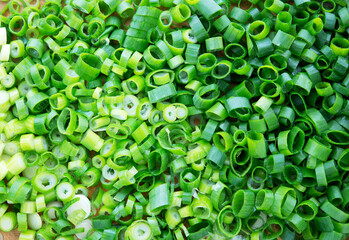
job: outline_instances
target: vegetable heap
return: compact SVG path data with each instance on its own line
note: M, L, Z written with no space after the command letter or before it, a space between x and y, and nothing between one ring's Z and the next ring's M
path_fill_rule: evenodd
M229 0L65 0L48 0L40 7L39 1L11 0L1 12L0 46L0 230L7 232L18 229L22 240L64 240L77 239L98 240L203 239L273 239L340 240L349 237L349 56L349 4L347 0L295 0L292 4L285 0L249 0L249 10L231 6Z

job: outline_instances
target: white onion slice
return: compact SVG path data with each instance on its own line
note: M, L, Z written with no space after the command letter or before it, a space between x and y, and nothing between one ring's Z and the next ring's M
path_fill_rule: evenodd
M33 230L38 230L42 228L42 220L39 214L37 213L34 213L26 215L28 216L28 227Z
M73 199L80 198L77 202L73 203L72 205L68 207L66 212L68 215L75 211L75 210L82 209L84 210L86 214L84 218L86 219L90 215L91 211L91 205L90 201L86 196L78 194L79 195L75 195Z
M78 233L77 232L76 236L78 239L82 239L86 238L87 234L88 233L91 228L92 230L92 221L89 219L85 219L87 220L82 221L80 224L75 227L76 229L80 228L84 228L84 232Z

